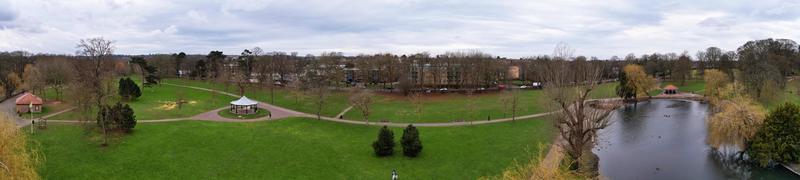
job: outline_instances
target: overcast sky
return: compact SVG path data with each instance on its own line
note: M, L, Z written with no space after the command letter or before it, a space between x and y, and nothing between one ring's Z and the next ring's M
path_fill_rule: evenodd
M772 37L800 40L800 0L770 0L746 1L728 0L712 1L610 0L596 1L574 0L485 0L463 1L439 0L246 0L239 1L169 0L0 0L0 51L22 50L38 53L74 54L76 43L82 38L102 37L116 41L117 54L144 54L185 52L193 54L206 54L212 50L222 50L226 54L239 54L243 49L257 46L267 51L295 51L301 54L318 54L325 51L336 51L351 55L362 53L413 53L425 51L436 54L448 51L467 50L478 50L498 56L515 57L549 54L558 42L565 42L576 50L576 54L606 58L615 55L623 56L629 53L680 52L686 50L692 53L710 46L733 50L747 41Z

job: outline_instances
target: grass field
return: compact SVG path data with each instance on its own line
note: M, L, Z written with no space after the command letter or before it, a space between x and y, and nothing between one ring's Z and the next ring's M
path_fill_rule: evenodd
M205 91L166 85L157 85L150 87L141 87L142 92L142 96L135 100L122 102L129 104L134 110L137 120L144 120L161 119L174 118L189 117L218 108L227 106L229 102L235 100L235 98L228 96L209 93ZM73 120L78 119L79 115L75 110L49 118L52 119ZM183 104L182 108L178 108L174 102L178 93L182 93L187 103Z
M274 88L274 102L271 103L270 93L268 88L248 87L245 91L245 95L249 98L259 101L298 111L315 114L316 112L316 107L313 100L310 96L299 93L293 94L289 90L282 88ZM332 117L338 114L349 106L347 101L348 93L344 92L332 92L329 97L325 107L323 109L321 114L324 116L328 116ZM224 85L197 80L177 79L167 79L162 81L165 82L175 84L199 87L238 94L238 87L231 85L226 89ZM205 92L209 94L212 92Z
M691 92L697 94L702 94L705 88L705 81L703 80L687 80L685 84L681 86L681 82L671 81L666 81L661 83L661 88L671 84L677 87L679 92Z
M409 98L394 94L378 94L373 97L375 102L371 108L370 121L377 121L387 120L393 122L449 122L459 120L485 120L489 118L494 119L511 117L511 113L506 111L506 108L501 99L501 93L488 93L477 95L472 98L462 94L435 94L423 97L422 104L422 114L418 120L415 106ZM275 100L272 104L290 109L308 113L316 113L313 98L305 95L299 96L292 94L286 89L275 89ZM542 90L521 90L519 96L519 105L517 116L546 112ZM348 92L334 92L330 97L328 104L322 111L322 115L332 117L338 114L349 106L347 99ZM225 90L224 85L203 81L180 79L168 79L163 82L200 87L235 93L239 90L232 86ZM614 92L617 83L607 83L601 85L591 94L591 98L600 98L615 97ZM268 89L251 87L247 89L245 95L255 100L270 103L270 95ZM361 120L363 115L355 108L349 111L343 116L347 119ZM472 104L473 108L466 108Z
M507 118L511 118L510 105L505 105L502 99L503 92L489 92L491 93L479 94L471 97L461 94L439 94L428 97L423 97L422 103L422 112L419 116L417 112L417 107L410 98L394 95L375 96L376 100L371 109L370 121L413 122L447 122L459 120L470 121L486 120L489 118L494 119ZM543 90L521 90L518 95L519 98L517 116L547 112L548 110L545 104L547 103ZM617 83L607 83L600 86L591 94L592 98L599 98L614 97L613 91ZM356 109L352 109L345 114L346 119L362 120L363 115Z
M800 80L792 80L794 81L787 82L786 90L785 88L782 93L778 98L780 98L767 103L763 103L766 108L768 109L772 109L776 108L780 105L787 102L791 103L800 104L800 91Z
M30 136L34 145L44 156L45 161L38 170L44 179L172 179L176 178L187 179L388 179L393 168L397 170L402 179L474 179L481 176L496 175L516 160L525 161L536 155L540 144L549 142L554 134L552 126L547 120L532 120L473 126L455 127L419 128L424 149L419 157L411 159L402 156L399 142L392 157L381 158L374 156L370 144L375 140L379 127L346 124L298 118L276 121L266 121L251 123L228 123L196 121L144 124L138 124L133 134L114 139L109 147L99 148L99 138L86 134L80 126L70 125L52 125L47 129ZM393 128L396 142L402 135L402 128Z

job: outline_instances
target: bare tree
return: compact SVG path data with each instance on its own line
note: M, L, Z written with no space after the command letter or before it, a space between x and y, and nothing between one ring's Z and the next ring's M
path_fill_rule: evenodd
M416 118L416 122L420 122L422 115L423 115L424 105L423 99L421 94L419 93L412 93L410 97L410 100L414 107L415 108L414 111L417 117Z
M108 95L104 93L102 83L106 73L103 67L112 62L110 62L114 49L113 41L100 38L92 38L90 39L81 39L77 46L78 50L76 53L87 58L93 62L92 74L91 79L83 79L86 81L90 82L91 87L86 87L95 97L95 104L99 109L103 104L103 100Z
M583 158L584 153L591 153L591 148L595 145L598 131L608 125L606 115L611 111L607 110L592 108L588 101L590 92L601 82L602 75L601 70L596 64L590 63L583 63L566 61L571 58L574 51L565 44L561 43L555 49L553 55L554 60L541 63L538 67L539 76L544 80L544 92L547 98L552 103L552 110L560 112L553 116L556 127L558 128L561 136L565 142L561 144L571 158Z
M35 94L39 94L45 96L47 96L43 94L45 93L44 88L45 83L44 82L44 78L42 78L41 72L37 66L30 64L29 64L25 66L22 78L24 82L24 86Z
M112 93L106 92L115 88L104 88L103 82L106 80L107 71L104 69L112 63L111 58L114 50L113 41L102 39L104 38L93 38L89 39L82 39L77 46L78 49L77 54L89 59L92 63L92 69L90 70L91 74L87 78L82 80L90 83L84 83L84 85L89 85L82 88L88 88L88 92L93 95L96 107L99 109L103 107L105 101ZM104 138L103 145L108 145L108 128L105 123L100 123L103 130Z
M510 89L508 90L503 92L501 99L502 102L504 106L504 111L505 109L506 113L510 112L511 114L512 121L516 120L516 113L519 108L518 109L519 103L519 98L518 89Z
M373 94L368 90L364 89L357 89L352 94L350 98L349 99L350 104L361 112L364 121L368 124L369 122L369 116L371 112L371 106L374 102L372 98Z
M51 58L46 58L42 60L37 61L37 66L40 66L44 83L46 87L52 88L55 94L56 100L62 100L64 90L72 78L74 73L72 68L67 60L63 57L55 57Z

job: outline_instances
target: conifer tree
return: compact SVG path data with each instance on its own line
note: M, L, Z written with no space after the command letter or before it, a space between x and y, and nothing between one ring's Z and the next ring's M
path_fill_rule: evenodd
M410 124L404 129L404 133L401 142L403 148L403 152L405 156L410 157L416 157L421 151L423 147L419 137L419 133L417 129L417 128Z
M382 126L384 127L380 129L377 141L375 141L372 145L376 155L381 157L384 156L389 156L393 154L393 149L395 145L393 132L386 126Z

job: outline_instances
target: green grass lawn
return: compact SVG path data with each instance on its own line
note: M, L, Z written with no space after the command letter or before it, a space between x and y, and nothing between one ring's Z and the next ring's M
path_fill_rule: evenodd
M422 113L418 117L415 105L410 98L397 95L382 95L374 96L375 102L371 108L370 121L380 121L387 120L393 122L448 122L460 120L471 121L487 120L487 118L496 119L511 117L510 107L505 106L502 99L503 92L489 92L491 93L479 94L471 97L461 94L436 94L430 97L424 96L422 102ZM519 90L519 95L517 116L540 113L548 111L545 104L548 103L542 90ZM593 98L602 98L615 97L614 92L617 83L606 83L597 87L590 96ZM354 108L349 111L345 114L345 119L361 120L363 116L360 111Z
M151 87L141 87L142 92L142 96L135 100L122 102L129 104L133 109L138 120L146 120L161 119L189 117L222 107L228 106L229 102L237 99L229 96L209 93L205 91L166 85L156 85ZM72 120L78 119L79 115L76 111L72 111L49 118L51 119ZM183 104L182 108L178 108L174 103L178 93L182 93L187 103Z
M473 99L463 94L436 94L424 97L422 115L417 119L415 106L408 97L403 97L395 94L391 95L377 94L373 96L375 102L371 108L370 121L377 121L387 120L393 122L450 122L460 120L468 120L466 121L506 118L511 117L511 113L506 111L501 99L502 93L488 93L477 95ZM297 96L291 93L289 89L277 88L274 93L274 105L306 113L316 113L313 97L306 95ZM519 96L519 106L517 116L546 112L544 93L540 90L521 90ZM322 116L334 117L349 106L347 92L333 92L330 97L326 106L322 112ZM226 89L224 85L205 81L182 79L167 79L163 82L219 90L238 94L238 89L232 85ZM248 87L244 94L248 97L260 101L270 103L270 91L266 88ZM607 83L598 86L590 96L594 98L602 98L615 97L615 88L618 83ZM349 111L343 116L347 119L361 120L363 115L355 108ZM467 108L470 103L474 104L474 109Z
M671 81L666 81L661 83L661 88L671 84L677 87L679 92L690 92L698 94L702 94L705 88L705 81L703 80L687 80L685 84L681 86L681 82Z
M261 88L253 86L246 88L245 95L249 98L259 101L298 111L315 114L317 110L313 99L310 95L298 94L292 94L287 88L274 88L274 102L273 100L270 92L268 88ZM332 117L338 114L349 106L347 99L348 97L348 92L331 92L324 108L321 113L324 116ZM204 81L183 79L165 79L164 82L175 84L199 87L223 91L236 94L240 94L237 86L231 85L226 89L224 85Z
M590 95L591 98L595 99L608 98L612 98L617 97L616 92L616 86L620 83L616 82L610 82L612 83L608 83L602 84L596 87Z
M786 87L782 92L782 94L777 98L780 98L766 103L761 103L768 109L772 109L776 108L780 105L786 103L791 103L800 104L800 93L798 93L800 90L800 80L796 80L788 82Z
M374 155L371 144L376 138L379 127L346 124L298 118L276 121L265 121L253 123L228 123L197 121L143 124L137 125L133 134L114 139L109 147L99 148L99 138L86 134L79 125L50 125L47 130L39 131L30 137L34 145L44 156L44 161L39 170L44 179L279 179L389 179L392 169L396 169L402 179L473 179L483 176L496 175L515 161L525 162L540 151L539 145L549 143L553 136L552 124L543 120L518 121L486 125L457 127L418 128L424 148L419 158L403 158L399 142L393 157L379 158ZM397 142L402 135L402 128L393 128Z
M228 109L225 109L218 111L218 115L219 115L226 118L237 119L253 119L265 117L271 113L266 109L259 109L257 113L256 114L252 114L242 115L231 113Z

